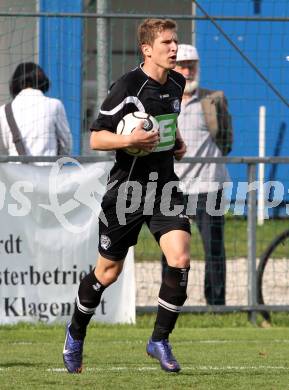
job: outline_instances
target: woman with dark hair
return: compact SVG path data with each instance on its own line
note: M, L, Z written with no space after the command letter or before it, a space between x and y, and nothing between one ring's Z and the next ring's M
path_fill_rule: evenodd
M13 99L24 89L29 88L38 89L45 93L49 90L50 84L49 80L44 72L40 66L36 64L31 62L23 63L18 65L13 74L9 84L10 93Z
M39 156L51 156L70 153L72 145L72 138L63 104L60 100L53 98L47 97L43 94L48 91L50 86L50 82L44 71L39 65L32 62L25 62L18 65L13 74L9 83L10 94L13 99L11 105L12 113L20 134L23 146L23 152L20 153L14 142L11 127L11 123L8 119L4 104L0 109L0 154L16 155L21 154Z

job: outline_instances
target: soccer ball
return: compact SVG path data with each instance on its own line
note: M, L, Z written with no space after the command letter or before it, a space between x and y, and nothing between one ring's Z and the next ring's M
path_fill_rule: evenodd
M128 135L136 128L140 121L145 120L143 127L144 130L148 131L155 130L159 131L159 125L157 120L151 115L144 112L137 111L137 112L130 113L124 116L120 121L117 126L117 131L116 129L117 134ZM139 156L137 157L145 156L151 153L153 151L145 151L140 149L134 148L125 148L124 151L129 154L133 156Z

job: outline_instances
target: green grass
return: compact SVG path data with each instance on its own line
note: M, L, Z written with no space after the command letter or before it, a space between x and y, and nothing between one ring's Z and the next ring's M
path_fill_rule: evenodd
M70 375L64 372L61 354L64 336L63 326L53 326L21 324L16 326L0 326L0 389L7 389L174 389L288 389L289 375L288 344L289 340L288 315L275 314L274 326L268 330L255 327L248 322L245 314L217 315L186 315L182 316L171 338L175 353L183 369L180 374L169 374L161 371L157 362L146 356L145 349L146 342L151 333L154 316L148 315L138 317L137 325L108 325L94 324L90 326L85 345L84 360L85 371L80 375Z
M243 257L247 257L247 221L243 218L239 218L231 216L227 216L225 226L225 243L227 259L231 259ZM266 220L263 226L257 226L257 238L256 243L257 257L259 257L273 238L284 230L289 228L289 221L285 219L275 220ZM137 245L135 247L135 257L136 261L159 261L161 254L160 250L149 230L145 224L141 231ZM204 259L202 242L195 224L192 224L191 255L191 259L203 260ZM283 251L278 253L279 256L286 255L288 256L288 248L286 247Z

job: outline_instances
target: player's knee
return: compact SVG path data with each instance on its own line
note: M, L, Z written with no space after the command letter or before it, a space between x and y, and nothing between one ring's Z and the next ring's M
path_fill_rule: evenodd
M180 256L179 261L177 267L177 268L181 268L183 269L185 268L189 268L190 266L190 254L188 253L184 253L184 254Z
M108 267L102 270L101 275L99 272L98 275L99 279L100 279L103 285L108 286L113 283L117 281L118 278L121 273L122 269L122 267L114 266L112 267Z
M176 268L189 268L190 266L190 258L189 253L184 252L184 253L181 254L175 257L174 259L168 260L169 265Z
M102 278L103 282L106 286L108 286L112 284L117 281L119 274L117 272L110 270L104 273Z

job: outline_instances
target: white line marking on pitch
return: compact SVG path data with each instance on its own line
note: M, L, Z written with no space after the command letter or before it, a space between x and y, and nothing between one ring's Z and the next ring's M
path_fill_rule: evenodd
M182 371L247 371L270 370L280 370L289 371L289 367L279 366L267 366L261 365L263 366L188 366L182 367ZM135 371L156 371L160 369L159 367L150 367L146 366L140 367L131 367L121 366L119 367L110 367L106 368L96 367L89 367L84 369L84 371L91 372L106 372ZM68 371L64 368L60 367L51 368L44 370L47 372L58 373L65 373ZM15 370L24 372L28 370L25 368L22 369L18 367L16 370L14 367L0 367L0 371L15 371Z
M271 339L249 340L245 339L235 340L224 340L210 339L208 340L193 340L175 341L176 346L177 345L200 344L234 344L247 343L256 344L263 343L267 344L274 343L278 344L280 343L285 344L289 343L289 339ZM1 342L0 344L5 345L3 344L14 345L51 345L51 342L41 342L37 343L21 341L19 342ZM146 344L146 341L135 340L133 341L111 341L110 344ZM101 342L97 342L96 344Z
M284 370L289 371L289 367L279 366L266 366L223 366L222 367L216 366L188 366L182 367L182 371L186 370L203 371L210 371L208 370L217 371L224 371L228 370L231 371L250 370L254 371L259 370ZM85 371L99 372L116 371L152 371L159 370L159 367L121 367L117 367L103 368L98 367L92 368L85 368L84 372ZM52 368L45 371L52 372L67 372L65 368Z

